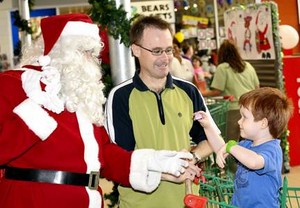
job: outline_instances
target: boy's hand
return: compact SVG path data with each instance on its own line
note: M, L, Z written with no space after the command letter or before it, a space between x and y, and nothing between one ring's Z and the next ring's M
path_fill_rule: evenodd
M204 111L199 111L194 113L194 117L193 119L198 121L201 125L204 128L209 127L211 124L209 119L207 115Z
M216 162L220 168L224 168L226 163L226 160L225 160L229 154L226 151L226 144L224 144L219 150L216 155Z

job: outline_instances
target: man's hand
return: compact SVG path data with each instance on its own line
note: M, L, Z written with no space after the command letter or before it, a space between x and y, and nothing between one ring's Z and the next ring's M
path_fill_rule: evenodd
M189 162L189 166L188 166L183 174L181 174L177 177L173 175L169 174L163 174L162 176L162 180L168 181L180 184L181 183L185 182L188 179L192 181L197 177L200 177L201 175L201 168L200 168L196 165L195 165L191 162Z

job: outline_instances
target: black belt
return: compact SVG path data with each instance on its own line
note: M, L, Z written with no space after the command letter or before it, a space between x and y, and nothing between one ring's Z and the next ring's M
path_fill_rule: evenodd
M45 170L29 169L10 167L5 167L5 178L8 179L25 181L38 182L42 182L56 184L63 184L81 186L86 186L91 189L95 190L98 188L99 182L99 172L93 172L93 170L90 174L86 174L70 172L63 171Z

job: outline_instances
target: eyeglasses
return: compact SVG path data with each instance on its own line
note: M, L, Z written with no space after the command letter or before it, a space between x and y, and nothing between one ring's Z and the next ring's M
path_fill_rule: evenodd
M151 52L151 54L155 56L159 56L163 54L164 51L167 55L172 55L174 51L173 47L169 47L165 49L159 48L155 48L151 50L140 45L135 43L135 45L139 46L141 48L150 52Z

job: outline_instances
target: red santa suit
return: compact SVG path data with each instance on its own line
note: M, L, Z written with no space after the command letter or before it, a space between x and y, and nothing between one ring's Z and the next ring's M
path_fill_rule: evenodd
M259 16L262 15L260 10L257 15L256 20L257 32L256 30L257 36L256 34L258 41L258 52L265 51L269 50L271 47L269 40L267 36L268 28L268 24L266 19L262 20L265 21L261 24L265 24L264 27L264 28L259 27L259 21L263 21L261 20L259 20Z
M38 66L26 66L20 70L13 70L0 73L0 167L5 165L5 172L0 180L0 208L65 208L69 207L76 208L98 208L103 207L102 192L97 182L99 170L104 177L126 186L130 186L137 190L151 192L160 184L161 172L171 172L175 169L171 165L169 171L162 170L165 165L155 166L160 160L149 160L156 152L152 149L129 152L110 142L109 136L104 128L94 125L80 109L73 113L66 110L62 104L59 110L53 110L45 105L39 104L30 97L25 87L28 83L24 77L31 75L39 75L45 68ZM67 32L82 35L91 35L85 34L86 30L80 29L83 20L89 24L83 24L86 29L97 28L95 32L98 36L98 26L93 27L87 15L72 15L52 17L50 23L55 20L60 24L66 19L72 19L78 28ZM87 176L88 184L84 184L83 180L74 180L61 182L65 173L74 175ZM48 37L44 35L46 55L56 42L51 40L50 46L46 44L55 34L52 29L60 25L53 24ZM37 171L55 172L55 177L45 181L42 174L35 175ZM50 102L50 106L57 101L53 98ZM78 25L76 21L81 21ZM42 28L42 32L47 30ZM47 83L43 88L47 87Z
M102 175L108 179L113 180L126 186L133 185L141 179L139 174L146 174L139 170L135 171L134 169L141 169L142 162L135 165L131 165L131 159L135 160L132 152L128 152L111 143L107 134L103 127L97 127L91 124L81 112L71 113L65 110L58 114L42 108L27 97L22 87L21 75L24 71L8 71L0 74L0 145L1 149L0 154L0 165L5 165L13 167L49 170L56 170L79 173L88 173L101 170ZM12 207L16 208L20 207L41 208L57 208L76 207L80 208L91 207L101 207L101 189L99 186L96 191L84 186L66 185L24 181L11 180L3 178L0 183L0 207L5 208ZM160 178L153 181L153 185L146 185L146 180L137 186L148 188L152 189L158 185ZM137 179L130 182L130 171L132 179Z

